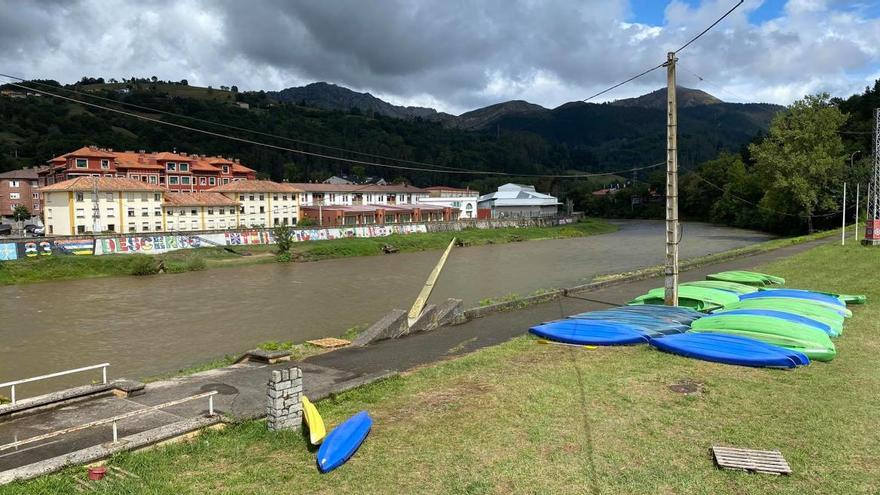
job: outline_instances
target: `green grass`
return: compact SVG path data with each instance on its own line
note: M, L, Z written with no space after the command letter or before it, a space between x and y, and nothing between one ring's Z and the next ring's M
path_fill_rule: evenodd
M397 234L378 238L353 238L295 243L291 251L294 261L312 261L344 257L382 255L382 246L389 243L404 252L444 249L454 236L469 246L513 242L512 236L518 236L523 240L553 239L577 237L612 232L618 228L602 220L588 219L576 224L556 227L503 228L495 229L469 229L454 233ZM8 285L43 281L130 275L143 256L121 255L104 256L58 256L30 258L13 261L0 262L0 285ZM218 247L209 247L192 250L182 250L154 256L165 260L167 272L173 273L230 266L275 262L274 245L260 246L233 246L237 252L250 256L239 256Z
M390 493L785 494L875 494L880 480L880 429L876 418L880 405L880 380L875 357L880 350L880 290L874 278L880 250L826 245L757 269L787 278L789 286L868 294L869 304L854 307L855 314L839 342L839 357L831 363L818 363L793 371L754 369L709 363L661 353L646 346L588 349L536 344L529 336L320 401L318 406L330 428L357 411L367 409L376 421L371 435L349 463L328 475L317 474L314 456L299 433L270 434L260 421L238 423L221 432L208 432L187 443L115 456L110 462L140 476L140 480L104 483L96 493L173 493L320 493L333 494ZM781 450L795 472L781 477L718 470L708 455L712 444ZM29 482L0 487L0 494L72 492L74 476L85 477L85 468L77 467ZM699 383L702 393L686 396L669 389L669 385L684 381Z

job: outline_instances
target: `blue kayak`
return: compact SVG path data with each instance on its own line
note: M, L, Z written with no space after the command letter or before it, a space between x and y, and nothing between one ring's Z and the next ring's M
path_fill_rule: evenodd
M682 332L689 329L689 325L676 321L647 315L627 314L612 314L600 312L602 314L582 314L569 317L570 319L608 322L619 323L628 323L656 331L677 331Z
M317 461L318 469L323 473L329 472L345 463L357 450L369 433L373 422L366 411L361 411L334 428L324 439L317 453Z
M651 329L645 326L624 322L586 320L581 319L565 319L551 322L531 327L529 331L535 335L550 340L564 343L580 345L626 345L644 343L652 336L657 337L669 332L680 333L679 329L660 331Z
M692 358L727 364L756 367L792 368L809 364L810 360L802 353L742 336L707 332L705 333L688 333L666 336L660 339L651 339L650 344L660 350Z
M789 312L765 309L736 309L734 310L725 310L713 312L713 315L723 314L728 315L750 315L771 317L805 325L818 329L833 337L839 336L836 332L832 330L831 326L827 324L811 318Z
M659 318L664 318L686 324L706 315L690 308L658 305L633 305L631 306L625 306L609 309L578 314L572 317L578 317L582 315L599 314L607 314L611 315L624 314L640 315L651 316Z
M816 292L796 289L771 289L748 294L744 294L740 296L740 300L754 299L759 298L791 298L812 300L833 306L846 307L845 303L832 296Z

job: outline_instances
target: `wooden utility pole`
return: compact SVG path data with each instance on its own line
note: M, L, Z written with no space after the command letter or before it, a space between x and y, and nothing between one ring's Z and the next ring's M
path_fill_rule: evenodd
M678 183L677 178L678 172L677 149L677 118L675 56L675 52L668 52L666 65L667 69L667 170L666 193L666 252L665 275L665 304L671 306L678 306L678 288L679 254L678 250L679 234L678 201Z

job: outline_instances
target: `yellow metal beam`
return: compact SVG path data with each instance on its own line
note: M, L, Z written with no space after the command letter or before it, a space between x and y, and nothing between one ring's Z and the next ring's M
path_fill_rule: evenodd
M408 326L412 326L421 314L424 307L443 268L450 252L454 245L456 239L454 237L438 262L430 274L424 286L415 301L408 314Z

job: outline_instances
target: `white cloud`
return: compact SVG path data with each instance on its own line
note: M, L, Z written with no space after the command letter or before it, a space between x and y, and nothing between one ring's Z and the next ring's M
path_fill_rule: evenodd
M523 99L550 107L581 99L664 60L666 51L677 48L731 7L729 0L705 0L695 7L678 0L667 5L663 26L653 26L627 19L630 8L626 0L551 2L498 0L415 3L404 0L267 1L258 3L229 0L84 0L72 2L0 0L0 68L15 74L70 82L84 76L122 77L151 76L203 85L236 85L243 89L276 89L323 80L370 92L396 104L428 106L455 113L510 99ZM871 83L880 65L880 20L865 17L865 9L841 8L837 3L814 0L790 0L779 17L754 26L748 17L760 4L749 1L708 34L680 54L680 84L700 87L726 100L753 99L786 104L808 92L827 91L843 97ZM664 71L657 72L607 94L597 101L635 96L664 85ZM703 82L686 71L702 75Z

